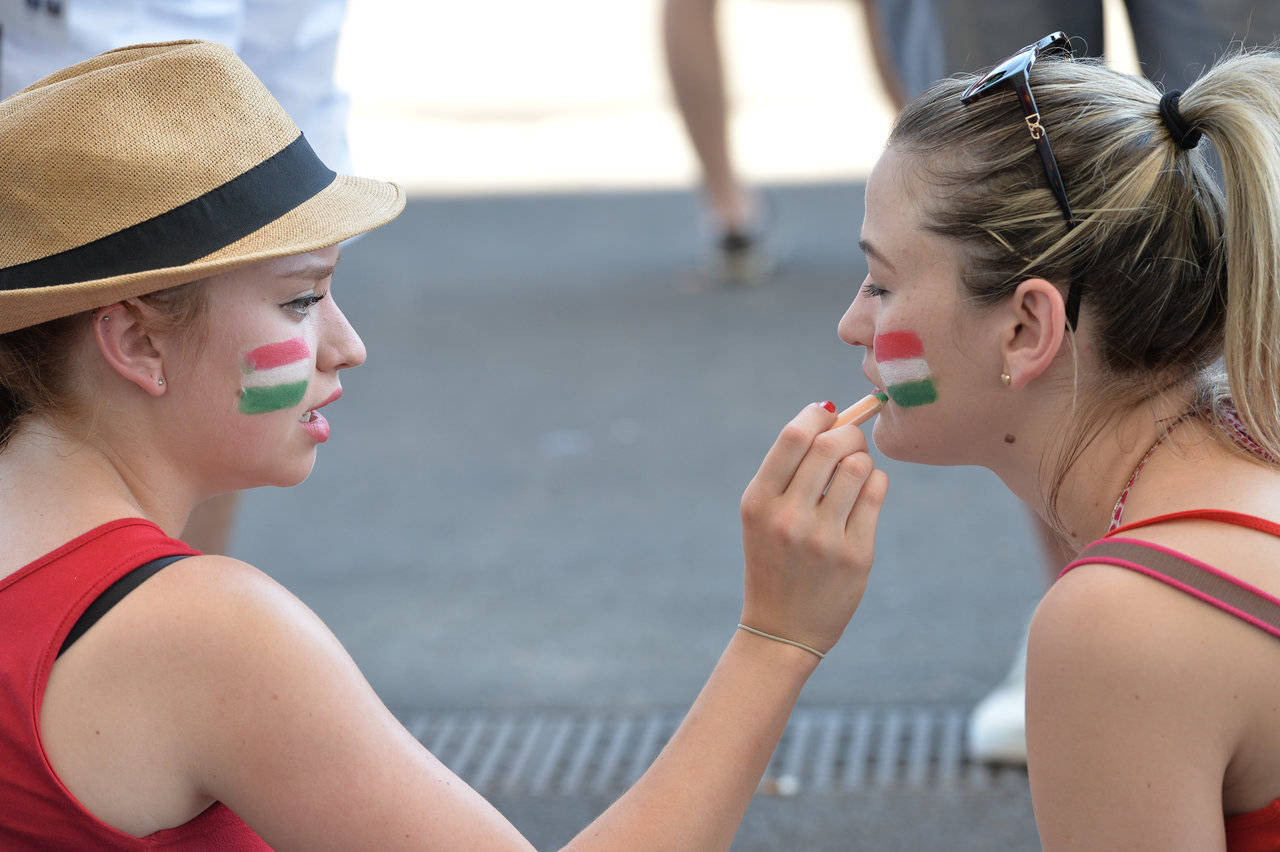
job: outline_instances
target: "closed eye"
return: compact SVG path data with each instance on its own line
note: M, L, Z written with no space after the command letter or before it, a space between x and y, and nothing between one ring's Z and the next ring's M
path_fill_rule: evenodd
M874 298L885 295L888 291L877 286L868 279L862 284L861 293L866 296Z

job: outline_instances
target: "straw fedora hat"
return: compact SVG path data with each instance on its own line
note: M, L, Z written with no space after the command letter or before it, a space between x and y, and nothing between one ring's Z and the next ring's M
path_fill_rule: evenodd
M326 247L390 221L404 208L405 196L395 184L335 174L318 159L292 120L240 59L220 43L183 41L132 46L111 51L53 74L0 103L0 334L212 275L251 262Z

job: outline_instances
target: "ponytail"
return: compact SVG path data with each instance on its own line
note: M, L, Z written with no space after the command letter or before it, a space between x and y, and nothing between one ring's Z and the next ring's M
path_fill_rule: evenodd
M1178 105L1184 119L1210 139L1220 158L1225 190L1225 244L1218 249L1225 254L1227 286L1224 357L1228 386L1214 394L1217 405L1228 397L1249 433L1272 458L1280 458L1280 54L1258 52L1238 54L1215 65L1184 92Z

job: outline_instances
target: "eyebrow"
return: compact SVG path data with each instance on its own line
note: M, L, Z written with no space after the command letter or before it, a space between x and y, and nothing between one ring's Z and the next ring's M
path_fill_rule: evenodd
M341 258L340 258L332 264L320 263L312 263L286 273L282 277L297 278L302 278L319 281L332 276Z
M896 270L891 262L877 249L866 239L860 239L858 244L863 253L868 256L887 267L890 271L896 273Z

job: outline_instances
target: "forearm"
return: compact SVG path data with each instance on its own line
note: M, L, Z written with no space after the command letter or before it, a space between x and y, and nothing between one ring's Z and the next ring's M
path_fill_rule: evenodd
M775 748L802 687L819 660L803 650L737 630L679 729L647 772L627 793L575 838L566 848L576 850L728 849L753 794Z

